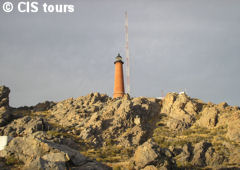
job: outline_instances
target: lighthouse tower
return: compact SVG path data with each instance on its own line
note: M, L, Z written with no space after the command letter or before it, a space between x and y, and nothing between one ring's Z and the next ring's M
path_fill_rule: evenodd
M124 80L123 71L123 67L124 61L123 63L122 58L119 53L118 56L114 59L116 59L114 63L115 65L115 74L114 89L113 98L122 97L123 97L124 93L125 93L124 90Z

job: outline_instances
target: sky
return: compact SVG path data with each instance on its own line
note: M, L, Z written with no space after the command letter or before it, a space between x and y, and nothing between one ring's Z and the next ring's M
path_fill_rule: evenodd
M116 0L35 0L40 4L38 13L19 13L16 8L10 13L5 13L2 9L3 3L7 0L1 0L0 6L0 84L11 88L10 99L10 105L15 107L35 104L45 101L60 101L72 97L84 96L92 92L105 93L112 97L114 82L114 60L119 52L125 60L125 47L124 12L128 11L129 29L130 73L131 96L136 97L140 96L155 97L165 95L169 92L178 92L185 91L189 96L201 99L205 102L219 103L225 101L232 105L240 105L240 80L239 76L240 70L240 0L124 0L120 1ZM63 4L74 5L74 13L46 13L40 8L43 3L55 5ZM9 0L16 7L19 1Z

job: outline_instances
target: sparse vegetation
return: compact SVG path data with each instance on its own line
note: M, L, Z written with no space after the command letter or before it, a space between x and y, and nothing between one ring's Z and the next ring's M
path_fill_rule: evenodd
M81 153L90 158L96 159L96 160L101 162L108 163L119 162L128 160L133 154L134 148L130 147L127 147L115 145L107 145L109 146L102 147L98 149L90 149L84 152L81 152Z
M5 164L9 166L15 165L19 165L24 164L22 162L13 155L6 157L5 160Z
M46 132L48 133L46 134L51 135L55 137L62 137L60 136L67 137L72 137L72 135L68 133L60 132L55 130L51 130Z

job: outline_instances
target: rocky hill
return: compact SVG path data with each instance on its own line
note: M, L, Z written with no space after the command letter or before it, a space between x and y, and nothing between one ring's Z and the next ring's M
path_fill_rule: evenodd
M132 98L128 95L118 99L113 99L109 96L97 93L92 93L86 96L80 97L75 99L71 98L57 103L49 102L40 103L35 106L29 107L13 108L9 106L9 100L8 96L10 92L9 88L2 86L0 88L0 135L5 136L9 136L11 139L5 149L0 152L0 165L1 169L71 169L88 170L93 169L101 170L110 169L142 169L146 170L165 169L240 169L240 111L239 107L230 106L226 103L215 104L211 103L205 103L198 99L191 98L185 94L169 93L162 99L140 97L136 98Z

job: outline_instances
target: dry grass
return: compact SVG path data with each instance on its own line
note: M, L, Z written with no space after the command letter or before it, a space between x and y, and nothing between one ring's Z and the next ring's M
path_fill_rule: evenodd
M115 163L125 161L132 157L134 148L130 147L126 147L117 145L110 145L95 149L89 149L85 151L81 152L84 155L93 159L95 159L100 162L107 163Z

